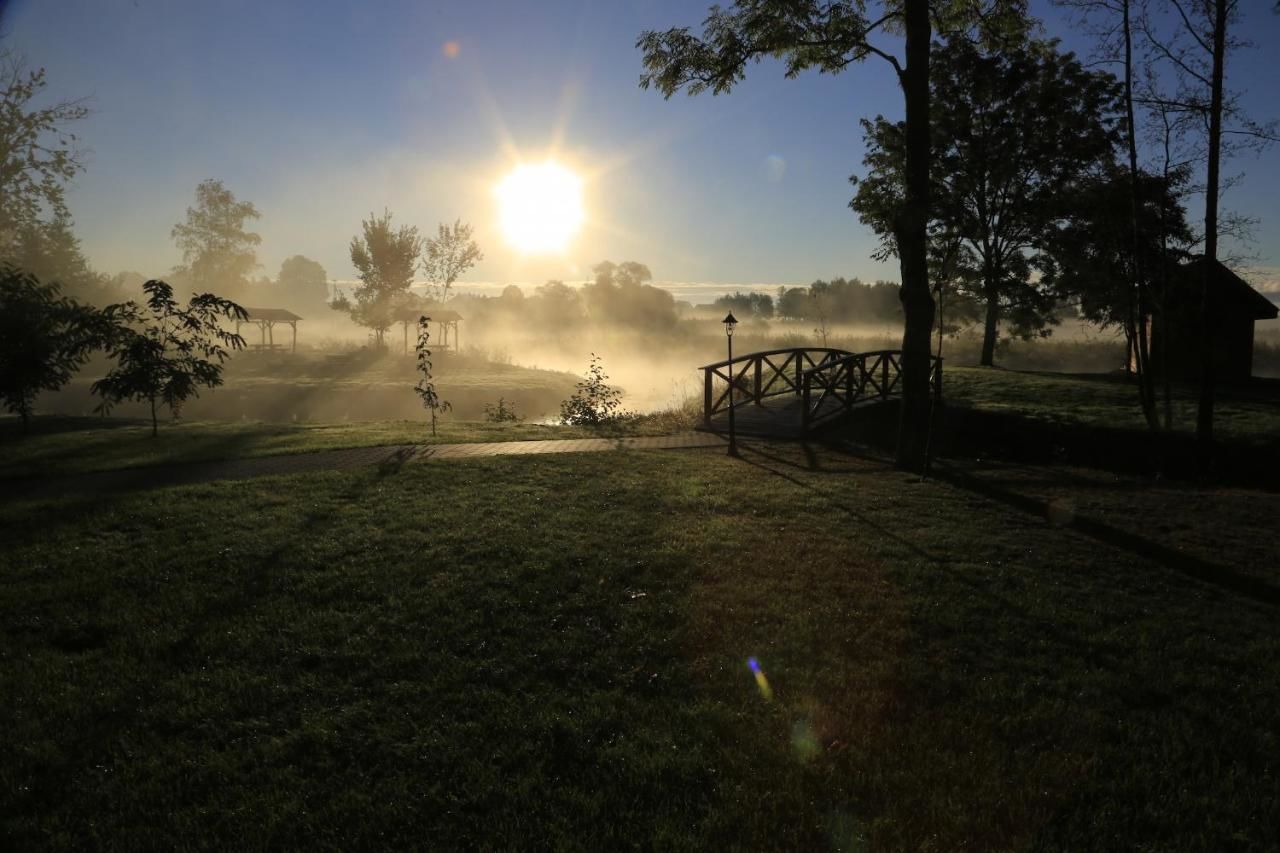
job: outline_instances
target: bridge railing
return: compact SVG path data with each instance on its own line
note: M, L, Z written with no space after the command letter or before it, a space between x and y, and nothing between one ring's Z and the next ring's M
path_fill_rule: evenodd
M898 350L883 350L850 354L818 365L801 373L802 427L804 432L846 413L857 403L873 399L888 399L900 385L902 352ZM930 381L936 398L941 398L942 358L930 356Z
M759 403L771 397L792 394L802 398L802 426L805 432L845 413L857 403L873 399L887 399L898 390L901 374L901 350L885 350L856 353L841 349L824 347L802 347L753 352L704 366L704 423L709 427L714 416L730 408ZM941 396L942 360L932 356L930 379L936 396Z
M801 395L803 387L803 377L806 371L816 369L852 355L848 350L822 347L807 348L788 348L755 352L700 367L704 374L704 423L709 425L714 415L726 411L732 406L761 403L764 399L786 394Z

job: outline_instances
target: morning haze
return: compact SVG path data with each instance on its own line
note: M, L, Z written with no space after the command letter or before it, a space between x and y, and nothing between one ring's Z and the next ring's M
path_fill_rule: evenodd
M1135 0L651 3L18 2L0 6L0 658L0 847L7 849L735 849L750 850L1085 849L1268 850L1280 846L1274 759L1280 716L1280 580L1272 524L1280 510L1280 206L1272 44L1280 35L1280 7L1229 0Z

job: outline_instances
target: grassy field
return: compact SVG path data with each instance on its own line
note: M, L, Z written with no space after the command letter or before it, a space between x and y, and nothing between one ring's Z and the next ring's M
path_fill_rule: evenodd
M240 420L338 422L350 420L404 420L420 416L421 403L411 390L418 378L414 357L394 351L349 350L337 352L241 353L229 360L222 386L189 402L183 415L196 420ZM486 404L495 404L501 396L523 416L537 418L554 414L581 377L570 373L489 361L479 354L438 353L433 359L435 384L439 393L462 419L481 419ZM61 392L43 395L38 406L44 412L79 415L91 413L99 401L90 392L90 385L107 370L107 363L100 358L92 362ZM119 415L145 416L145 406L132 403L119 406Z
M1052 424L1147 430L1138 401L1136 385L1119 373L1091 374L1066 374L1012 371L999 369L946 367L944 395L949 403L991 412L1005 412ZM1256 380L1251 386L1221 389L1215 409L1215 431L1224 441L1254 444L1276 443L1280 438L1280 380ZM1194 432L1199 388L1180 386L1172 394L1175 431Z
M1280 497L1243 491L1194 492L1069 469L942 465L942 479L921 483L868 458L834 449L752 445L741 462L707 451L633 452L472 460L141 492L102 502L0 503L6 547L0 556L0 848L277 848L904 850L1020 849L1267 850L1279 846L1280 590L1272 531Z

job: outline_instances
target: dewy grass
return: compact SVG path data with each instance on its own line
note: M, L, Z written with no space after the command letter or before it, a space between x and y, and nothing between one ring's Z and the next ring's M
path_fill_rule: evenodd
M529 423L466 421L444 416L433 438L429 424L417 420L334 423L280 423L197 421L161 424L158 437L152 438L149 425L136 420L50 417L34 419L31 435L23 436L16 420L0 424L0 478L52 476L150 466L376 446L563 439L633 435L659 435L692 428L697 420L687 410L671 409L600 428L576 427Z
M826 449L748 444L741 461L703 450L483 459L166 489L111 500L0 504L5 546L1 556L0 846L15 849L127 848L746 849L1274 849L1280 840L1274 764L1280 721L1280 631L1272 523L1280 507L1274 494L1191 492L1063 469L939 466L944 479L921 483L876 461Z

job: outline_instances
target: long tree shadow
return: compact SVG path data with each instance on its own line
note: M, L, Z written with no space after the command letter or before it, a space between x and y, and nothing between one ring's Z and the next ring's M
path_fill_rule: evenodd
M1066 522L1071 528L1099 542L1153 562L1198 581L1272 606L1280 604L1280 588L1221 564L1211 562L1093 518L1075 513ZM1050 518L1052 511L1049 501L1021 493L950 466L935 464L932 470L932 477L1039 518Z

